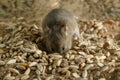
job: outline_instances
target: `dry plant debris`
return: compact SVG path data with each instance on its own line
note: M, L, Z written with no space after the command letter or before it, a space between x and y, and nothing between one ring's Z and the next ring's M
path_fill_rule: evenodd
M5 30L9 32L0 38L0 80L106 80L110 79L112 74L116 68L115 67L116 62L120 56L120 48L117 43L118 42L114 40L114 36L111 35L107 29L107 27L115 26L117 22L113 21L111 25L108 20L108 22L100 22L95 20L89 21L80 21L81 26L80 29L81 31L80 40L75 39L73 42L73 46L72 49L67 52L63 55L56 53L49 54L44 51L41 50L37 47L41 45L40 44L41 40L42 40L40 31L41 31L36 24L32 23L30 24L23 20L19 19L15 21L1 22L0 21L0 26L6 26ZM120 67L118 67L118 70L120 70ZM117 80L120 80L119 76Z

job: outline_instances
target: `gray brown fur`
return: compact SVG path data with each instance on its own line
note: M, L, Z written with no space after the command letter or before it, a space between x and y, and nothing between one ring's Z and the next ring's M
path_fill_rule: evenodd
M71 49L72 45L72 42L73 38L75 35L79 37L79 28L76 20L72 13L64 9L57 8L59 9L54 9L47 14L44 19L42 24L43 34L43 44L44 44L47 51L50 52L57 52L61 53L65 52L70 49Z

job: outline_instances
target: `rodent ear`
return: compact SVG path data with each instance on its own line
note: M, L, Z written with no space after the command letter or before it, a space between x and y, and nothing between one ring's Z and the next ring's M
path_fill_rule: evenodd
M67 31L67 25L66 24L64 25L60 25L62 26L62 30L63 32Z
M68 35L67 30L68 30L68 26L67 25L63 25L65 26L62 26L61 32L64 33L66 34L64 35Z
M51 30L46 24L46 28L44 32L49 34L50 32L51 34Z

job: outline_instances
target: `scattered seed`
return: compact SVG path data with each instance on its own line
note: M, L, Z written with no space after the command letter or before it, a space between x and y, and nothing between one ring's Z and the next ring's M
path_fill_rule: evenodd
M29 67L36 66L37 64L37 62L33 62L29 64Z
M7 64L11 64L16 63L16 59L12 59L8 61Z

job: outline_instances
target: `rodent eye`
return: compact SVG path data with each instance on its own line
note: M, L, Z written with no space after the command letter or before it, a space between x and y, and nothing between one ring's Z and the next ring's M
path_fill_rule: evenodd
M52 52L54 52L54 49L52 47Z
M61 27L66 27L66 24L61 24Z
M62 49L63 50L65 50L64 46Z

